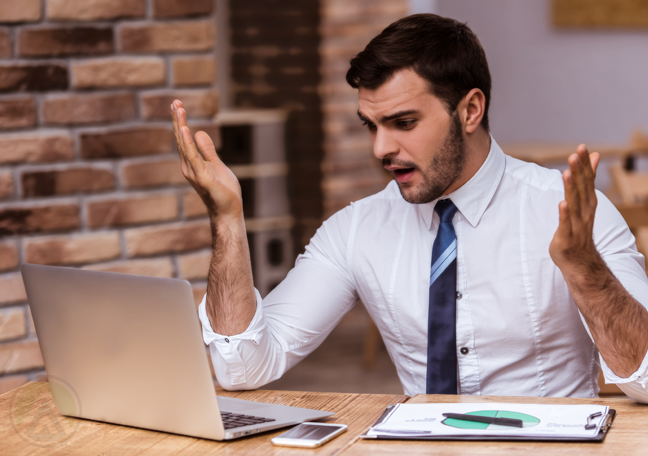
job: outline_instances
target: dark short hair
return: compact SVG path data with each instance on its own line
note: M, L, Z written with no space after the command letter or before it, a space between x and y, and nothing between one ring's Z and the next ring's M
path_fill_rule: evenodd
M478 88L485 94L486 109L481 124L489 132L488 111L490 102L491 78L485 53L477 37L466 24L447 18L432 14L417 14L400 19L387 27L350 61L351 66L346 75L347 82L354 88L375 89L384 83L396 72L402 69L410 68L423 78L430 82L432 93L445 103L450 115L455 111L458 104L471 89Z

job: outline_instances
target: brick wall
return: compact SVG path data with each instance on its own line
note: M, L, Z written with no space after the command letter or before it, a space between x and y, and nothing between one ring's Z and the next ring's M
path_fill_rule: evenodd
M323 217L327 217L354 201L382 190L390 178L373 154L368 131L357 118L357 91L348 85L345 78L349 60L364 48L368 42L392 22L408 14L409 2L405 0L321 0L320 50L321 60L320 70L322 77L319 88L322 103L324 142L324 156L321 167L322 171Z
M320 165L323 158L323 139L321 101L318 90L321 79L319 72L320 63L319 46L319 0L247 0L243 2L230 0L230 9L232 89L232 100L236 107L283 108L289 112L286 129L286 153L289 166L289 191L292 214L296 217L295 239L297 249L301 251L321 221L322 210L321 175Z
M379 163L372 155L369 137L357 118L357 94L346 84L345 77L349 60L388 24L408 14L408 0L249 0L245 2L230 2L233 94L234 104L239 107L284 108L290 112L287 128L287 151L290 168L289 180L292 211L297 220L296 245L300 252L324 219L350 202L374 193L385 186L386 177Z
M193 282L197 298L203 295L209 258L210 233L203 205L181 175L167 112L173 97L184 100L193 127L201 127L217 139L217 130L210 120L219 105L215 85L214 0L23 0L19 2L0 1L0 393L41 375L43 366L19 271L21 262L62 265L164 277L183 277ZM386 180L377 160L373 158L368 136L356 117L357 95L344 81L349 59L386 25L407 14L407 0L250 0L230 2L232 93L236 107L283 108L289 111L286 139L291 209L297 220L296 245L301 250L325 217L351 202L383 188Z
M183 99L192 125L206 129L214 138L218 136L211 119L219 104L215 84L215 9L213 0L25 0L0 2L0 393L33 379L44 369L19 270L21 262L73 266L105 271L127 272L162 277L183 277L193 281L197 297L204 293L211 240L204 207L181 175L168 114L169 103L175 98Z

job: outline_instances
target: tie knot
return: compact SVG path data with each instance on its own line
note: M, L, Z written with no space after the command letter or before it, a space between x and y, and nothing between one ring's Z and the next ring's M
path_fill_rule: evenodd
M449 222L451 223L454 216L457 210L457 208L450 199L445 199L437 202L435 206L435 211L439 215L441 223L445 223Z

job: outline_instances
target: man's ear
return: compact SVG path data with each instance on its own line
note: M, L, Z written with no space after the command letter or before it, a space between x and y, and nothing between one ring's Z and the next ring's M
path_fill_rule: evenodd
M467 134L473 133L481 123L481 121L485 113L485 107L486 105L485 96L480 89L474 88L469 92L459 104L458 109L461 120Z

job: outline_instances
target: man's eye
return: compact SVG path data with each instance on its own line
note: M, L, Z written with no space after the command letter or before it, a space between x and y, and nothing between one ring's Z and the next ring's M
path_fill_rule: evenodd
M373 122L364 121L362 125L364 126L368 126L368 128L370 131L374 131L376 128L375 124L371 123Z
M416 122L415 120L402 120L397 122L398 127L402 128L403 129L409 129L413 128Z

